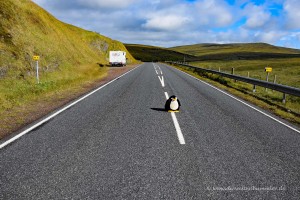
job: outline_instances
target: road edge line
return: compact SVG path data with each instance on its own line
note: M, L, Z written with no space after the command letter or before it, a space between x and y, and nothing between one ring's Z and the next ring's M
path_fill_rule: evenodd
M40 126L48 121L61 113L66 110L78 103L95 93L103 88L108 85L112 83L122 77L134 70L138 68L144 64L142 64L121 75L112 80L105 84L97 88L91 92L76 100L70 104L67 105L61 109L37 123L25 130L11 138L4 142L0 144L0 149L1 149L15 141L31 131L36 128Z
M256 108L249 104L226 92L208 83L193 76L187 73L176 68L172 67L173 68L193 78L211 87L228 96L234 99L251 108L264 115L277 122L294 131L298 133L300 133L300 130L297 129L283 122L268 114ZM172 66L166 65L170 67Z

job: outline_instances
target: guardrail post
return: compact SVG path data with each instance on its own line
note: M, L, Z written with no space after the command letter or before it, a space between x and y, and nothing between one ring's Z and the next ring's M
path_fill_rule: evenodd
M256 85L253 85L253 93L257 92L256 91Z
M282 101L285 105L286 101L286 95L287 94L283 93L283 99Z

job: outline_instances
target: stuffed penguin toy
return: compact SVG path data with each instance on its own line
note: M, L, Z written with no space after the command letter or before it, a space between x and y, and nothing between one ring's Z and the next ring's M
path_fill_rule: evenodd
M172 95L166 102L165 106L165 110L171 112L179 112L179 109L181 105L179 99L174 95Z

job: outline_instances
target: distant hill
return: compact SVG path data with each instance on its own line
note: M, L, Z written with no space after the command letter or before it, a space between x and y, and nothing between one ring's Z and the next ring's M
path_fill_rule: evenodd
M12 76L21 74L25 75L32 71L32 55L39 55L41 58L40 63L41 67L54 70L61 66L76 66L81 64L96 63L103 65L108 63L107 59L109 50L120 50L127 51L124 45L120 42L111 39L94 32L84 30L80 28L61 22L36 4L29 0L1 0L0 11L0 78L10 75ZM133 62L134 58L128 53L128 61Z
M296 58L300 58L300 50L287 48L279 47L264 43L240 43L238 44L200 44L181 46L174 47L170 48L166 48L134 44L125 44L126 47L136 59L144 61L185 61L189 62L198 61L221 60L256 60L273 59Z
M189 54L179 52L165 48L152 46L143 45L135 44L125 44L125 45L129 52L133 55L135 59L140 60L146 62L150 62L155 61L153 62L162 61L168 61L172 60L173 61L183 61L184 59L189 60L197 60L197 57L192 55L187 55Z
M192 45L180 46L169 48L171 50L192 55L198 57L198 61L205 60L249 60L266 59L275 58L273 59L286 58L300 58L300 50L296 49L287 48L274 46L269 44L263 43L237 43L235 44L198 44Z
M300 50L288 48L274 46L269 44L263 43L234 43L232 44L199 44L180 46L170 48L168 49L172 50L192 55L197 56L201 56L215 54L219 54L240 53L250 53L248 52L257 53L268 53L289 54L300 54Z

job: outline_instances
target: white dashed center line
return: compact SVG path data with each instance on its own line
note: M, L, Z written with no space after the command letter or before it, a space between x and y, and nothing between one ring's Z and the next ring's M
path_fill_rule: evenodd
M172 112L170 113L176 130L178 138L180 144L184 145L185 144L185 140L183 135L179 124L176 116L174 112ZM156 74L157 74L163 88L165 87L164 77L161 75L163 74L161 68L157 65L153 63L153 66L155 70ZM169 96L167 92L164 92L166 99L169 99Z
M160 77L159 75L158 77L161 83L162 87L165 87L164 81L164 77L162 76Z

